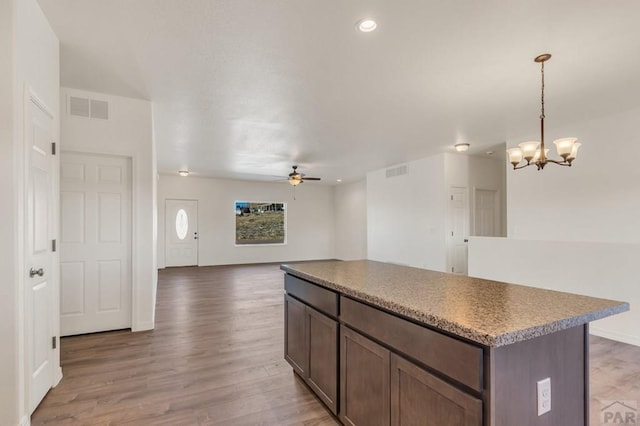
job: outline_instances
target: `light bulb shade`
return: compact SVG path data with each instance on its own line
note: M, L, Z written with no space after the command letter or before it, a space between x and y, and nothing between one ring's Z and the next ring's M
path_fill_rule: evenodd
M537 149L533 158L532 162L535 163L539 161L540 159L540 154L541 150L539 149ZM548 148L545 148L545 158L548 158L548 154L549 150Z
M539 147L540 146L540 142L536 141L526 141L528 142L523 142L518 145L522 151L524 159L528 161L529 162L534 158L536 151Z
M295 186L296 186L303 182L302 181L300 177L294 177L296 176L289 178L288 182L289 180L290 185Z
M565 159L572 153L573 147L576 142L577 142L577 138L570 137L572 138L564 138L558 139L553 142L556 146L557 151L558 155Z
M581 145L581 143L577 142L575 142L572 146L571 153L568 155L567 160L569 162L573 160L577 157L577 153L579 148Z
M523 158L523 153L521 149L517 147L507 149L507 151L509 158L510 163L514 165L514 166L521 162Z

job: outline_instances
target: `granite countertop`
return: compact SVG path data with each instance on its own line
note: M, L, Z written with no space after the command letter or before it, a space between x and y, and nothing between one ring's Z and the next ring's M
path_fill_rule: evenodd
M357 261L334 261L306 262L281 265L281 269L290 274L427 325L490 347L498 347L526 340L583 324L629 310L628 303L493 281L365 260Z

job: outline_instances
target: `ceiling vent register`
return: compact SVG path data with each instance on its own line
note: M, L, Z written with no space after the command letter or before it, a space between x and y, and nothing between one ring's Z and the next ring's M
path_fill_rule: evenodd
M71 96L69 98L69 115L75 116L107 120L109 119L109 105L107 101Z
M408 169L407 165L403 165L397 167L391 168L386 170L386 177L389 178L400 176L408 174Z

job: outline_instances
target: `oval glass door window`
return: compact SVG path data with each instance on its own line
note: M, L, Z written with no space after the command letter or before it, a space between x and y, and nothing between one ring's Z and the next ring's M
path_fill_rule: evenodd
M185 240L188 230L188 217L186 211L183 209L179 209L176 215L176 231L177 237L181 240Z

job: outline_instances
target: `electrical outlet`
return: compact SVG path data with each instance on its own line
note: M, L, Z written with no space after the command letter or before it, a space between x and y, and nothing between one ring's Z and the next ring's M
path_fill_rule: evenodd
M539 416L551 411L551 385L550 378L546 378L537 382L537 412Z

